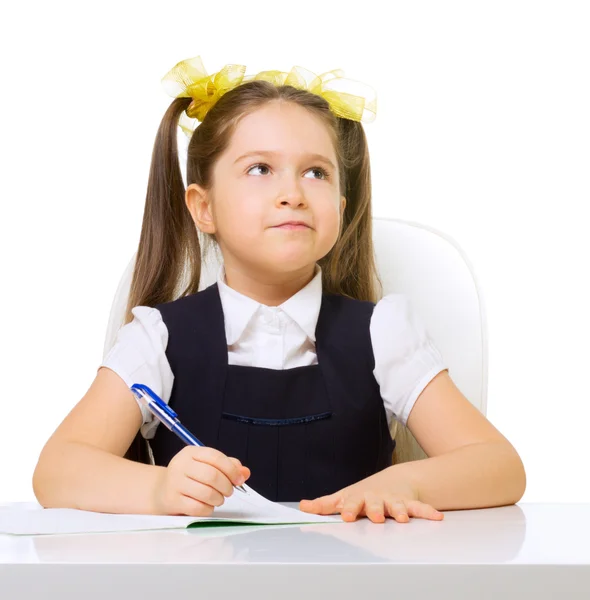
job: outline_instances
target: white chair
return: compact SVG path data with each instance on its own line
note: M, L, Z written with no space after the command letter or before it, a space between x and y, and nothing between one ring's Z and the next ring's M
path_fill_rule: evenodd
M450 236L424 225L399 219L374 218L373 225L375 253L378 271L383 284L383 294L402 293L406 295L422 320L431 338L440 351L453 381L470 402L485 416L487 405L487 375L488 355L487 324L482 294L473 269L464 252ZM117 332L123 322L135 261L135 254L123 273L110 312L103 354L104 358L115 341ZM199 290L215 282L219 259L213 255L204 265Z

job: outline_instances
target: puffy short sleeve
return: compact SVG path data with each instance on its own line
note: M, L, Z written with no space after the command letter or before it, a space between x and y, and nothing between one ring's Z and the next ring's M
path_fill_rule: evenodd
M167 403L171 394L174 378L165 352L168 341L168 331L162 319L160 311L154 308L146 306L135 306L131 311L134 317L132 321L122 326L119 330L114 344L100 366L108 367L119 375L129 387L135 383L143 383L149 387ZM138 402L142 413L143 423L140 430L143 437L147 439L153 438L159 422L149 411Z
M394 418L406 425L409 414L416 400L424 388L440 371L448 369L440 353L429 336L423 323L413 308L406 294L395 293L385 296L375 306L370 325L370 334L375 360L374 375L379 385L389 423Z

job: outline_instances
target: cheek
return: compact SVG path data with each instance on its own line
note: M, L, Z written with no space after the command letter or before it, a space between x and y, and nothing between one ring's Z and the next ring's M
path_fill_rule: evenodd
M318 219L321 223L323 232L325 236L334 240L337 238L339 231L341 222L339 205L335 203L330 203L320 207L318 214Z
M261 230L263 221L261 212L255 203L244 202L230 202L224 203L219 207L217 215L217 227L221 236L225 233L227 237L235 240L240 239L246 240L254 238L259 235Z

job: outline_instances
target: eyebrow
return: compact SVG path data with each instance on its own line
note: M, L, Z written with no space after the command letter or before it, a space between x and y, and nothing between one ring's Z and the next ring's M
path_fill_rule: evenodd
M270 151L259 150L255 151L252 151L242 155L235 160L234 163L235 164L247 158L254 156L281 156L283 153L276 151ZM304 156L310 159L319 161L324 163L330 166L334 171L336 168L332 161L328 158L320 154L314 153L308 153L304 155Z

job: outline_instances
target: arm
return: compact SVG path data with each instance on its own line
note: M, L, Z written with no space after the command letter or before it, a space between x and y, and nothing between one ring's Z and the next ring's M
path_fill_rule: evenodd
M409 516L439 520L444 517L438 510L466 509L514 504L522 497L526 484L525 470L519 456L511 445L461 393L444 370L432 379L415 402L408 419L408 428L430 458L394 465L333 494L312 500L301 500L300 509L306 512L325 514L340 512L345 521L354 521L358 515L365 515L375 522L383 522L387 513L399 522L409 522Z
M302 501L300 508L305 511L324 514L341 512L345 520L354 520L357 514L365 514L376 522L382 522L387 513L400 522L408 522L408 516L439 519L444 516L435 509L446 510L496 506L515 503L523 496L526 481L523 464L514 448L464 396L452 381L446 369L440 371L421 392L412 406L406 402L414 386L427 372L444 364L440 352L433 344L423 324L406 296L402 294L389 294L376 305L370 322L370 331L375 359L374 375L380 387L386 410L404 422L429 458L397 464L333 494L311 501ZM406 417L406 406L410 411Z
M153 511L153 494L158 476L165 467L141 464L122 458L133 440L142 422L141 412L133 395L123 380L113 371L104 367L99 369L96 378L83 398L72 410L53 434L43 448L33 475L33 489L39 503L45 507L66 507L103 512L148 514Z
M447 370L441 370L422 391L412 406L407 400L417 381L421 380L427 371L444 366L444 361L409 299L404 294L390 294L382 299L374 309L370 329L375 358L375 376L379 383L386 408L404 423L429 458L395 465L389 474L396 480L409 480L419 488L421 501L441 509L480 507L515 503L523 496L525 485L525 474L521 460L512 446L474 406L469 402L452 381Z
M388 470L393 482L399 479L411 481L417 492L419 500L439 510L466 509L514 504L522 498L526 485L526 477L523 464L517 452L504 436L471 404L454 384L447 371L441 371L423 390L408 417L407 426L429 458L395 465Z

